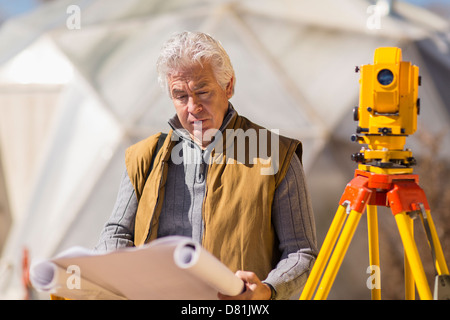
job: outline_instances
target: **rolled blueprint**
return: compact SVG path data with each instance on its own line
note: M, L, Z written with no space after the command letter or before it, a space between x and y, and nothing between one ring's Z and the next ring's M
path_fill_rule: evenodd
M135 248L124 248L113 252L99 253L76 247L70 249L51 259L33 262L30 271L30 279L34 287L39 291L49 293L71 299L125 299L140 300L144 299L199 300L218 299L217 292L232 296L242 293L245 283L215 257L190 238L177 236L159 238L144 246Z
M202 248L198 243L186 241L186 243L182 243L178 245L174 252L174 260L177 266L187 271L194 276L202 280L222 294L233 296L237 295L243 292L244 288L244 282L233 273L215 257L207 251Z

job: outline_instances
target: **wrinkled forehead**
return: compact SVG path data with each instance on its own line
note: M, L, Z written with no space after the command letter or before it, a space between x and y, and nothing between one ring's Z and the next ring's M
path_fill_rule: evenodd
M200 87L205 86L216 81L214 74L210 65L208 64L204 64L202 65L196 65L191 67L172 70L168 75L168 81L171 88L175 85L188 84L194 85L196 87Z

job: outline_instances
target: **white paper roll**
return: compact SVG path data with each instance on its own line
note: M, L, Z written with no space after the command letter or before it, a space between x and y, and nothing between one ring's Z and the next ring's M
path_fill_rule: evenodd
M187 241L177 246L174 252L174 260L177 266L187 271L199 279L201 279L219 292L226 295L233 296L240 294L244 289L244 282L226 267L215 257L207 251L203 249L200 245L194 242Z

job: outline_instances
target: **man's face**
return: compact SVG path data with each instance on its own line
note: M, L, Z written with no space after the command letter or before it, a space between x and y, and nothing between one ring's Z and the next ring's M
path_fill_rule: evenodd
M179 120L184 128L188 131L196 142L204 146L208 145L213 131L209 131L205 136L205 131L211 129L219 129L223 121L225 115L228 109L228 100L232 95L232 79L225 90L221 88L216 79L209 63L204 63L203 66L199 65L172 73L168 78L169 87L172 98Z

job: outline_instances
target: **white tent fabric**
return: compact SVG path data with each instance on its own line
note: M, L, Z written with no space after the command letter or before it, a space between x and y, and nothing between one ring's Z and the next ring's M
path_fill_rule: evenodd
M236 92L231 101L239 113L270 129L279 129L280 133L302 140L304 147L303 161L311 186L317 219L331 212L323 212L321 194L333 178L328 172L337 169L318 167L328 144L338 141L347 141L356 126L351 120L351 111L358 98L358 76L353 71L355 65L371 63L374 49L381 46L400 46L405 58L420 66L424 82L421 92L423 111L419 119L437 132L448 126L448 106L444 102L445 94L433 81L434 73L450 71L449 23L421 9L398 2L392 15L381 17L381 29L371 30L367 28L369 2L361 0L331 1L210 0L166 1L59 0L51 3L30 14L6 23L0 31L0 101L10 101L0 106L0 152L12 221L7 241L4 245L0 270L0 296L20 298L22 294L20 282L22 248L28 248L33 258L49 257L71 245L93 246L113 206L124 165L124 151L127 146L151 134L168 129L167 121L174 113L171 102L158 86L155 71L155 62L160 46L174 32L182 30L198 30L210 33L220 40L230 55L237 77ZM32 55L42 52L52 56L50 65L40 62L45 71L40 73L40 80L25 84L11 78L25 51ZM81 20L80 29L69 30L66 24L69 15L66 9L73 4L80 8ZM12 87L16 88L17 98L5 100ZM435 63L434 70L424 62L431 57ZM54 76L45 81L43 76L54 71ZM38 92L42 103L28 102L37 99Z

